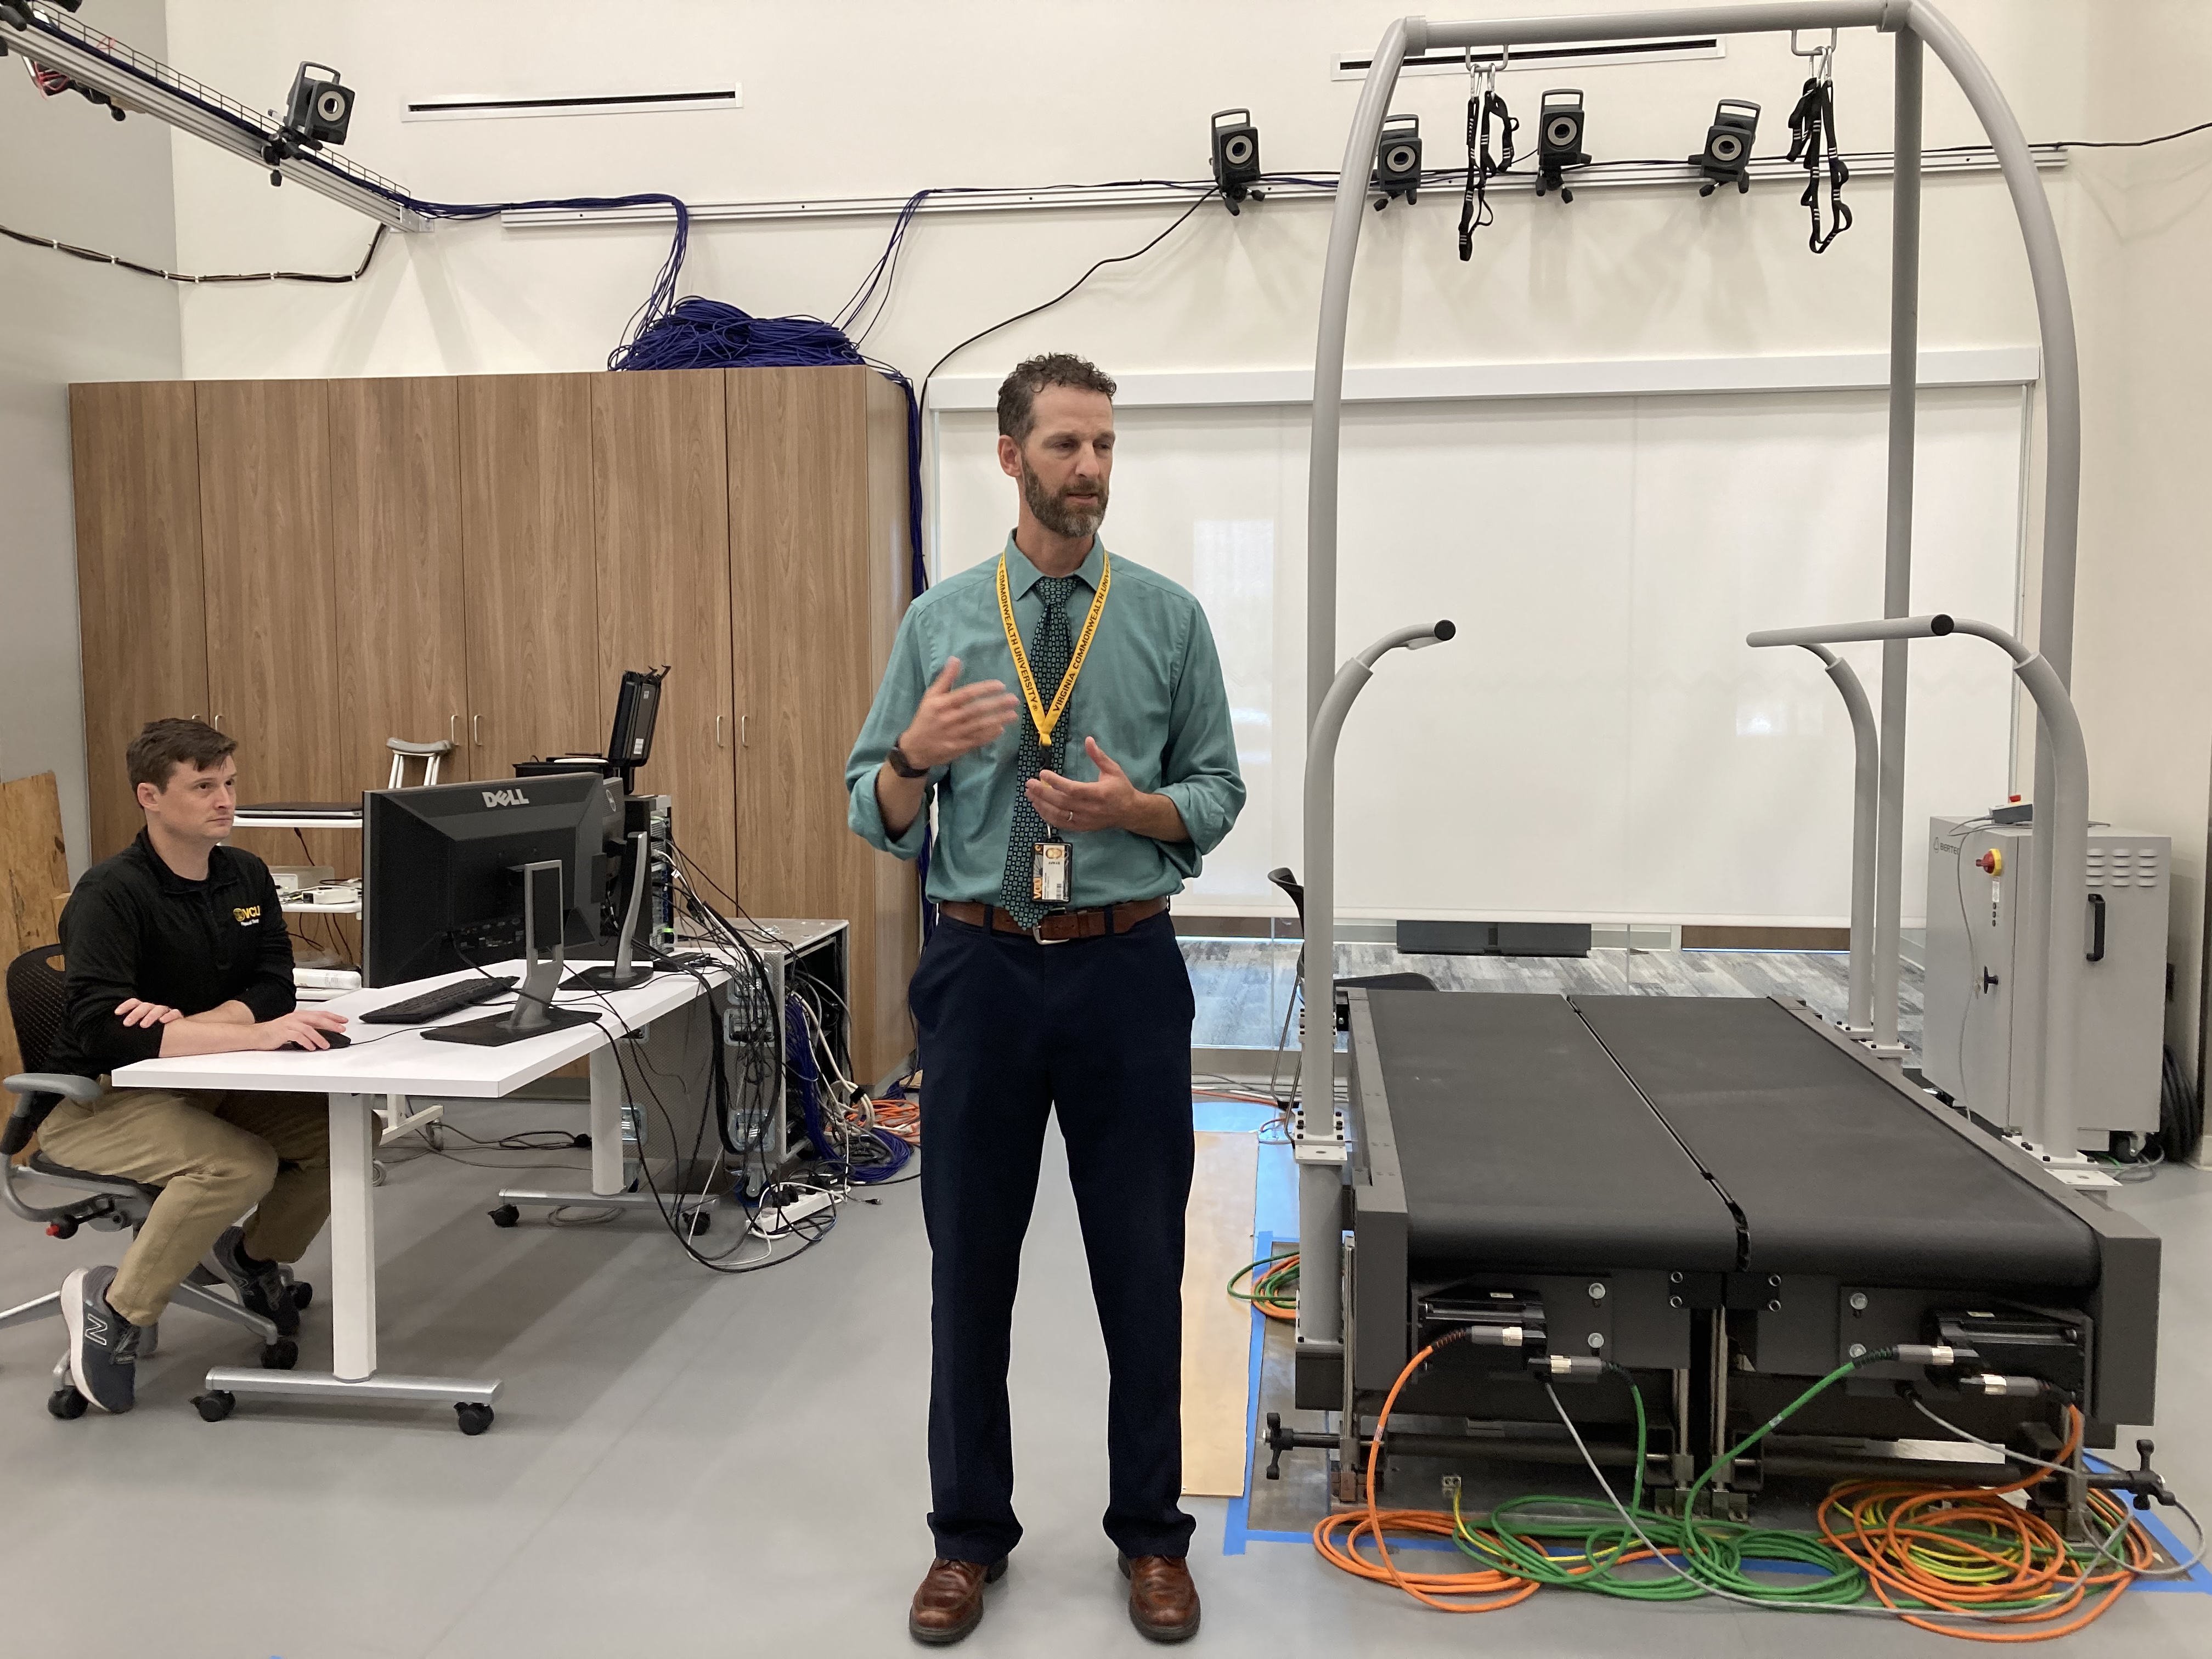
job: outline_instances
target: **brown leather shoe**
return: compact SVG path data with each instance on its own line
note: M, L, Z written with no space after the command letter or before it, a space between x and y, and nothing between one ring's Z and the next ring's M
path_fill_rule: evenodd
M1006 1557L990 1565L937 1558L913 1596L909 1617L909 1634L917 1641L928 1645L948 1645L965 1638L981 1622L983 1613L983 1587L1001 1578L1007 1569Z
M1120 1571L1130 1583L1129 1613L1132 1623L1142 1635L1158 1643L1174 1643L1188 1639L1198 1631L1200 1616L1200 1598L1184 1559L1155 1556L1133 1558L1119 1557Z

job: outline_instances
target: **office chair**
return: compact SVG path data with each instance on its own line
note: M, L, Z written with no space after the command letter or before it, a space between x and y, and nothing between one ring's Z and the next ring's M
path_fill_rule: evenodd
M1408 971L1362 976L1340 977L1334 981L1337 989L1358 987L1374 989L1437 991L1439 988L1429 975ZM1289 897L1303 924L1304 914L1304 889L1289 867L1285 866L1269 871L1267 878ZM1303 977L1303 946L1299 954L1299 975Z
M41 1071L64 1016L64 976L58 945L24 951L7 966L6 996L26 1071L0 1081L0 1087L15 1097L14 1109L0 1134L0 1197L9 1209L57 1237L69 1238L83 1224L110 1231L141 1228L161 1188L139 1182L69 1168L40 1151L21 1165L15 1159L62 1097L88 1105L104 1091L88 1078ZM173 1303L239 1325L261 1337L264 1369L292 1369L299 1356L295 1340L279 1335L274 1325L217 1291L222 1279L202 1265L174 1292ZM89 1404L70 1381L66 1354L54 1370L55 1387L47 1401L51 1414L65 1419L82 1415ZM59 1291L0 1312L0 1329L61 1316ZM22 1190L25 1176L87 1194L55 1206L33 1203ZM290 1284L295 1305L304 1307L312 1297L311 1285ZM158 1344L158 1326L142 1340L141 1357L151 1357Z

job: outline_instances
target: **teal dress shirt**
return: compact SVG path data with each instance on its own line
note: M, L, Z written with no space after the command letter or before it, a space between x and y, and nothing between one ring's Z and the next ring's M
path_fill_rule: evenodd
M1175 803L1190 839L1170 843L1115 829L1071 834L1073 908L1083 908L1171 895L1193 877L1233 824L1245 799L1218 657L1207 621L1196 599L1173 580L1115 555L1107 603L1066 710L1066 776L1080 782L1098 777L1082 741L1091 737L1141 793L1164 794ZM962 659L961 685L996 679L1021 696L997 601L995 561L988 561L942 580L913 602L901 623L881 685L848 760L849 827L875 847L908 860L921 853L930 801L902 835L887 833L874 790L875 774L950 657ZM1006 860L1024 708L997 739L930 771L927 787L938 816L927 892L931 900L997 902ZM1044 607L1034 591L1041 574L1008 537L1005 555L1017 624L1026 647L1034 641ZM1095 538L1068 603L1071 631L1079 635L1107 555Z

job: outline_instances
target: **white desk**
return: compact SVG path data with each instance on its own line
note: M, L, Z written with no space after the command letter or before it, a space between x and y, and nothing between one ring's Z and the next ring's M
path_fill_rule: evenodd
M566 988L556 998L560 1006L595 1008L604 1015L599 1024L566 1028L496 1048L428 1041L418 1028L350 1024L351 1047L314 1052L247 1052L149 1060L114 1072L113 1085L215 1091L312 1091L329 1096L331 1152L333 1370L326 1373L216 1368L206 1374L210 1394L252 1394L331 1400L432 1402L486 1407L471 1432L480 1431L501 1387L498 1380L387 1375L377 1369L372 1161L381 1123L375 1108L392 1094L496 1099L586 1054L592 1061L592 1190L612 1192L622 1187L622 1079L609 1038L676 1011L702 993L698 978L672 973L604 998ZM351 1016L468 975L453 975L349 994L322 1006L323 1011ZM481 1017L495 1006L463 1010L441 1023ZM519 961L493 969L521 976Z

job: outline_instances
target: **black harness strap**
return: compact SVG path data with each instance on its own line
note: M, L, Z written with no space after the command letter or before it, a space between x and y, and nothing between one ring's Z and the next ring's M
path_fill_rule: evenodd
M1510 169L1515 158L1514 134L1519 125L1501 97L1487 89L1469 97L1468 113L1468 161L1459 229L1459 258L1462 262L1470 260L1474 231L1492 222L1495 216L1486 201L1486 185L1489 178ZM1499 149L1494 156L1492 147L1492 120L1498 119Z
M1850 173L1835 138L1832 79L1819 76L1806 80L1802 96L1789 118L1793 137L1787 159L1805 163L1808 182L1800 201L1809 211L1811 228L1808 245L1815 255L1825 252L1852 223L1852 215L1842 195ZM1824 234L1821 202L1825 171L1832 227Z

